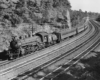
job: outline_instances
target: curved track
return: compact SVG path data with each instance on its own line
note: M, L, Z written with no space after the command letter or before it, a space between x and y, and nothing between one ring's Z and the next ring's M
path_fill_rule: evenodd
M36 77L36 80L38 79L45 80L46 79L47 80L49 77L51 79L56 78L54 77L60 74L68 69L69 69L70 66L73 66L71 65L69 66L66 64L71 63L73 62L71 61L74 59L79 58L76 62L73 63L73 65L74 64L80 60L82 58L88 54L84 54L87 53L92 49L93 49L93 46L96 46L98 42L99 38L98 39L99 34L98 36L99 32L98 27L94 28L97 30L95 31L93 36L92 36L86 41L78 46L72 50L68 52L66 56L65 54L58 58L54 60L52 61L54 62L49 62L49 65L48 63L39 68L35 69L36 70L28 71L30 72L26 75L22 76L20 74L20 78L19 76L15 79L20 80L27 80L27 78L31 75L33 75L39 72L39 71L43 71L43 69L49 66L50 65L51 65L56 62L62 59L67 56L68 56L68 54L71 54L80 49L84 46L87 47L85 45L88 43L92 44L91 46L87 46L88 48L84 50L86 51L82 50L84 51L82 52L78 55L73 58L73 59L68 62L66 63L65 63L59 67L57 68L53 71L47 74L41 78L38 78L39 76ZM66 68L62 71L60 70L62 67ZM95 42L94 43L94 38L96 38ZM57 73L60 72L59 74Z
M97 38L97 40L92 44L91 45L90 47L89 47L85 50L79 54L69 61L67 62L55 69L51 72L47 74L38 80L52 80L56 79L56 77L62 74L67 71L74 65L79 62L79 61L90 53L90 51L95 49L100 43L100 38ZM95 24L95 23L91 21L93 25L95 25L96 28L97 24ZM99 34L100 34L98 29L97 32ZM72 65L67 65L70 64ZM98 36L100 37L100 35Z
M29 56L33 55L33 54L30 54L26 55L22 57L9 61L7 60L0 60L0 66L2 66L8 64L12 62L14 62L18 60L22 59ZM73 37L77 37L77 36L82 34L83 33L87 31L82 31L81 34L78 34ZM65 39L60 42L63 42L67 40L70 40L72 38L67 38L69 39ZM59 44L55 44L53 45L48 47L51 47ZM34 54L36 53L39 51L35 51L37 52L34 52ZM90 31L86 33L87 35ZM40 51L44 50L43 48L42 50L38 50Z
M61 56L64 56L60 58L59 56L54 59L54 61L52 60L50 61L50 64L47 63L43 65L42 65L42 67L39 68L37 68L37 70L35 70L35 73L41 70L40 69L43 69L43 67L46 68L48 66L56 62L56 61L61 60L62 58L65 57L65 54L61 53ZM3 79L1 78L2 74L4 76L5 74L9 74L10 75L10 74L8 73L9 71L5 72L5 70L8 70L9 68L5 69L5 67L7 67L8 65L4 66L2 68L0 67L0 69L4 69L0 71L1 74L0 74L0 78L1 80L5 80L5 79ZM77 41L78 44L79 44L79 40L81 40L85 38L87 39L87 38L91 38L93 33L93 29L92 32L91 31L86 34L89 35L91 34L91 37L86 37L86 35L85 36L83 36L81 38L79 37L79 39L76 40L75 38L75 41L73 41L74 45L76 42ZM15 63L16 65L13 66L11 66L11 64L9 64L11 66L11 71L15 69L13 67L18 67L19 65L17 66L17 64L19 64L18 62L17 64ZM64 44L63 42L59 44L59 45L64 45L62 47L60 47L60 49L63 49L66 46L66 44ZM28 63L27 60L26 63L23 62L23 64L20 63L22 67L22 65L24 66L26 64ZM6 80L10 80L11 78L7 75L6 76L10 78L6 78ZM32 59L29 60L30 63L32 61ZM28 58L22 57L25 58L23 61ZM42 57L44 57L45 54L47 56L45 53ZM70 51L68 53L71 54ZM39 59L41 59L41 55ZM81 45L84 44L81 42L82 44ZM71 48L69 48L69 51ZM48 54L51 55L51 53ZM22 80L22 79L19 79L19 80ZM12 61L13 62L16 60ZM54 46L56 46L55 44ZM31 53L30 55L32 55ZM68 54L66 56L68 56ZM17 68L15 68L16 70ZM2 72L4 72L3 74ZM71 47L74 48L71 46ZM83 41L84 42L84 40ZM72 44L72 43L70 45ZM19 60L17 59L17 60ZM35 61L37 60L37 59ZM21 62L19 61L19 62ZM95 35L96 35L96 34ZM58 45L58 44L57 44ZM69 45L69 44L68 44ZM85 44L84 45L85 45ZM52 47L52 46L51 46ZM74 46L75 47L75 46ZM58 48L59 49L59 48ZM78 48L77 49L78 49ZM38 51L37 51L38 52ZM31 61L30 60L31 60ZM53 62L52 61L53 61ZM24 64L24 65L23 64ZM12 72L13 73L13 72ZM32 73L33 74L33 73Z
M11 61L5 60L0 60L0 66L1 66L12 63L12 62L16 62L16 61L24 58L30 56L34 54L29 54L27 55L26 55L17 59ZM65 39L61 41L61 43L67 40L70 40L70 38L66 39ZM86 34L83 35L87 35L91 30L91 28L88 32L86 31L85 30ZM85 31L81 32L81 34L79 34L73 37L77 37L77 36L82 34L83 33L85 33L83 32ZM52 47L59 44L56 44L48 47ZM37 52L34 52L35 55L38 51L35 51ZM40 51L44 50L43 48L42 50L38 50Z
M77 42L79 44L78 42L80 42L78 41L82 39L86 37L83 35L90 34L92 35L93 30L94 31L93 29L92 32L89 30L92 30L88 28L85 32L77 36L77 39L76 37L72 39L74 40L67 42L66 41L68 40L63 41L59 44L57 44L48 48L45 50L46 49L39 51L41 52L37 51L36 54L31 54L27 56L22 57L22 59L17 59L11 62L7 62L9 63L5 65L6 64L1 64L4 66L0 66L0 79L3 80L10 80L16 76L23 71L24 71L28 68L29 70L30 68L27 63L30 63L31 65L31 61L33 65L33 61L35 64L39 59L41 62L41 58L43 61L44 57L50 56L48 55L51 55L51 57L54 56L50 54L54 54L56 53L54 52L59 51L59 49L63 49L68 44L70 47L68 50L71 50L69 49L74 48L70 46L72 44ZM60 56L60 54L62 54L61 52L59 55L57 55L57 52L55 56L59 56ZM38 63L37 66L38 66L42 65ZM50 50L48 52L48 49L52 49ZM51 58L50 58L51 60L53 59ZM37 65L34 66L35 68L36 66ZM33 68L33 66L31 67ZM75 48L75 45L74 46ZM40 54L41 53L43 54Z
M51 72L44 76L40 79L38 80L45 80L50 79L48 80L52 79L50 80L57 79L55 78L64 72L70 69L70 67L71 67L78 62L83 58L90 53L90 51L96 48L100 43L100 39L99 38L95 38L98 39L92 44L91 45L90 47L89 47L85 50L79 54L69 61L60 66ZM99 28L96 28L96 31L97 31L96 34L99 34L99 30L97 30ZM92 22L93 25L97 26L97 25ZM90 40L89 38L89 41L94 38L93 36ZM67 65L70 64L72 65ZM94 36L96 36L95 34ZM99 36L100 38L100 35ZM76 59L76 60L75 61L75 59Z

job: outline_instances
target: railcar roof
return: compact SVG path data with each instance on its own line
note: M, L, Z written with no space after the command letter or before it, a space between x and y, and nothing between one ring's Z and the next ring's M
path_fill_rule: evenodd
M48 35L48 33L46 32L39 32L35 34L39 34L43 36Z

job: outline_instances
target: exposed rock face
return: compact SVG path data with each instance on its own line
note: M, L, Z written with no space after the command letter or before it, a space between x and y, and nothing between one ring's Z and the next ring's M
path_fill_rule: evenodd
M66 13L67 19L67 23L69 27L70 30L71 28L71 24L70 13L68 9L67 11L67 15Z

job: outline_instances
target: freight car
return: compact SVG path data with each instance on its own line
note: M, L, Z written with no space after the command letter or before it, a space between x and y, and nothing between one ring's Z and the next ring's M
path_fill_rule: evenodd
M73 28L72 30L68 31L64 30L64 29L60 31L59 32L55 31L51 33L43 32L38 32L32 36L28 38L23 39L20 37L18 41L16 38L12 38L14 39L10 42L10 46L9 50L8 50L6 55L8 56L8 59L11 59L9 60L17 58L24 55L29 54L31 53L39 50L50 46L60 42L62 40L66 38L70 37L79 33L83 31L87 28L87 26L83 26L81 27Z

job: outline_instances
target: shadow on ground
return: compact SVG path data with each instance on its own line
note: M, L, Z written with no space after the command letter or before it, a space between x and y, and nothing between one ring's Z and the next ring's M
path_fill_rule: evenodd
M8 59L7 58L7 54L6 56L7 52L8 51L2 51L4 52L0 52L0 61Z

